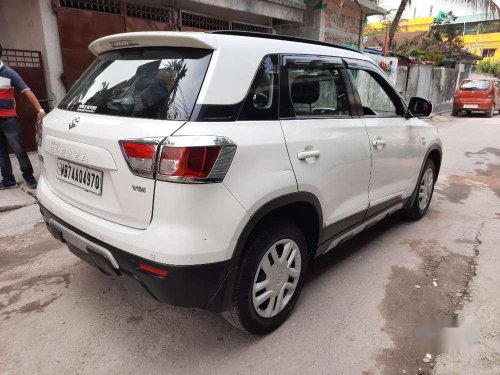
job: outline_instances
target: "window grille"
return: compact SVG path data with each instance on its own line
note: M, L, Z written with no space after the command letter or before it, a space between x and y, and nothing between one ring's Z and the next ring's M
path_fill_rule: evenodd
M189 27L202 29L207 30L229 30L229 22L224 20L217 19L205 16L185 12L181 12L181 25Z
M126 3L126 14L127 16L146 20L150 20L159 22L163 22L173 24L173 10L166 8L152 7L131 3Z
M113 14L121 14L121 0L60 0L58 4L62 7L84 10Z
M18 50L8 49L4 49L2 56L2 61L7 65L11 67L26 67L41 68L41 56L40 52L36 51Z
M232 22L231 24L231 28L232 30L245 31L255 32L268 33L272 33L272 28L263 26L248 24L236 22Z

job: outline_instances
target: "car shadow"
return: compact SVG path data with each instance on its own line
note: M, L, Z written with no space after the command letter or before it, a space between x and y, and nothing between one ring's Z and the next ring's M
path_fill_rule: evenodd
M456 117L463 118L487 118L484 112L472 112L470 113L462 112ZM500 114L499 112L495 112L493 116L493 118L499 115Z
M216 365L217 358L238 358L262 350L262 342L272 344L295 339L300 340L305 331L313 331L318 329L308 317L314 308L310 303L312 299L325 298L324 293L314 293L315 286L324 276L328 277L339 268L343 262L370 250L368 245L379 238L405 224L399 214L394 214L319 258L312 264L302 296L299 300L294 313L282 327L268 335L262 336L254 335L238 330L225 321L220 314L198 309L180 308L157 302L143 292L138 292L128 283L123 283L119 277L107 277L81 261L72 271L70 289L62 299L71 304L78 300L79 306L85 306L84 310L73 310L71 319L92 326L98 324L102 329L89 333L77 331L65 334L79 336L89 334L95 336L99 340L115 338L107 341L111 352L133 353L137 348L158 359L156 365L173 361L187 365L192 361L211 367ZM349 306L345 306L345 310L349 310Z
M396 213L362 232L323 255L315 259L312 264L308 280L308 284L323 274L331 271L333 267L337 266L344 261L361 253L367 250L366 246L380 237L383 237L388 231L395 230L400 226L407 224L406 219L404 219L400 213Z

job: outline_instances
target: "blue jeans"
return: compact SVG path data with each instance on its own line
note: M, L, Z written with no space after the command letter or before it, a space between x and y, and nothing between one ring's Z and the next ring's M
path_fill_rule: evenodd
M14 181L12 166L8 152L8 148L7 145L9 145L16 155L24 178L33 176L33 170L32 165L26 152L25 152L21 137L21 126L16 117L0 117L0 166L2 177L8 180Z

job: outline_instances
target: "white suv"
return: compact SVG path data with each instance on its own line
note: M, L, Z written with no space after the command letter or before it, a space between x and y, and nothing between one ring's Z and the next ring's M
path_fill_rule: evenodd
M105 273L133 281L158 300L178 306L203 308L221 312L235 326L256 333L266 333L278 327L289 315L299 296L310 261L398 210L417 220L427 212L442 159L441 143L435 128L417 118L430 115L432 104L423 98L413 98L408 107L376 64L361 53L320 42L275 35L230 31L210 33L144 32L107 36L92 43L89 48L98 57L38 130L42 172L37 193L43 216L52 234L67 244L71 252Z

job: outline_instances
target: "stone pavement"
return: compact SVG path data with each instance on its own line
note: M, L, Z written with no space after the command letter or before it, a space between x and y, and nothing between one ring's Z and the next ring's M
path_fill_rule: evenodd
M19 164L15 156L11 158L14 171L14 174L18 183L18 188L10 189L0 191L0 212L5 212L28 206L36 204L36 200L35 198L36 192L26 186L19 169ZM35 177L38 179L40 172L37 154L36 152L28 154L33 165Z

